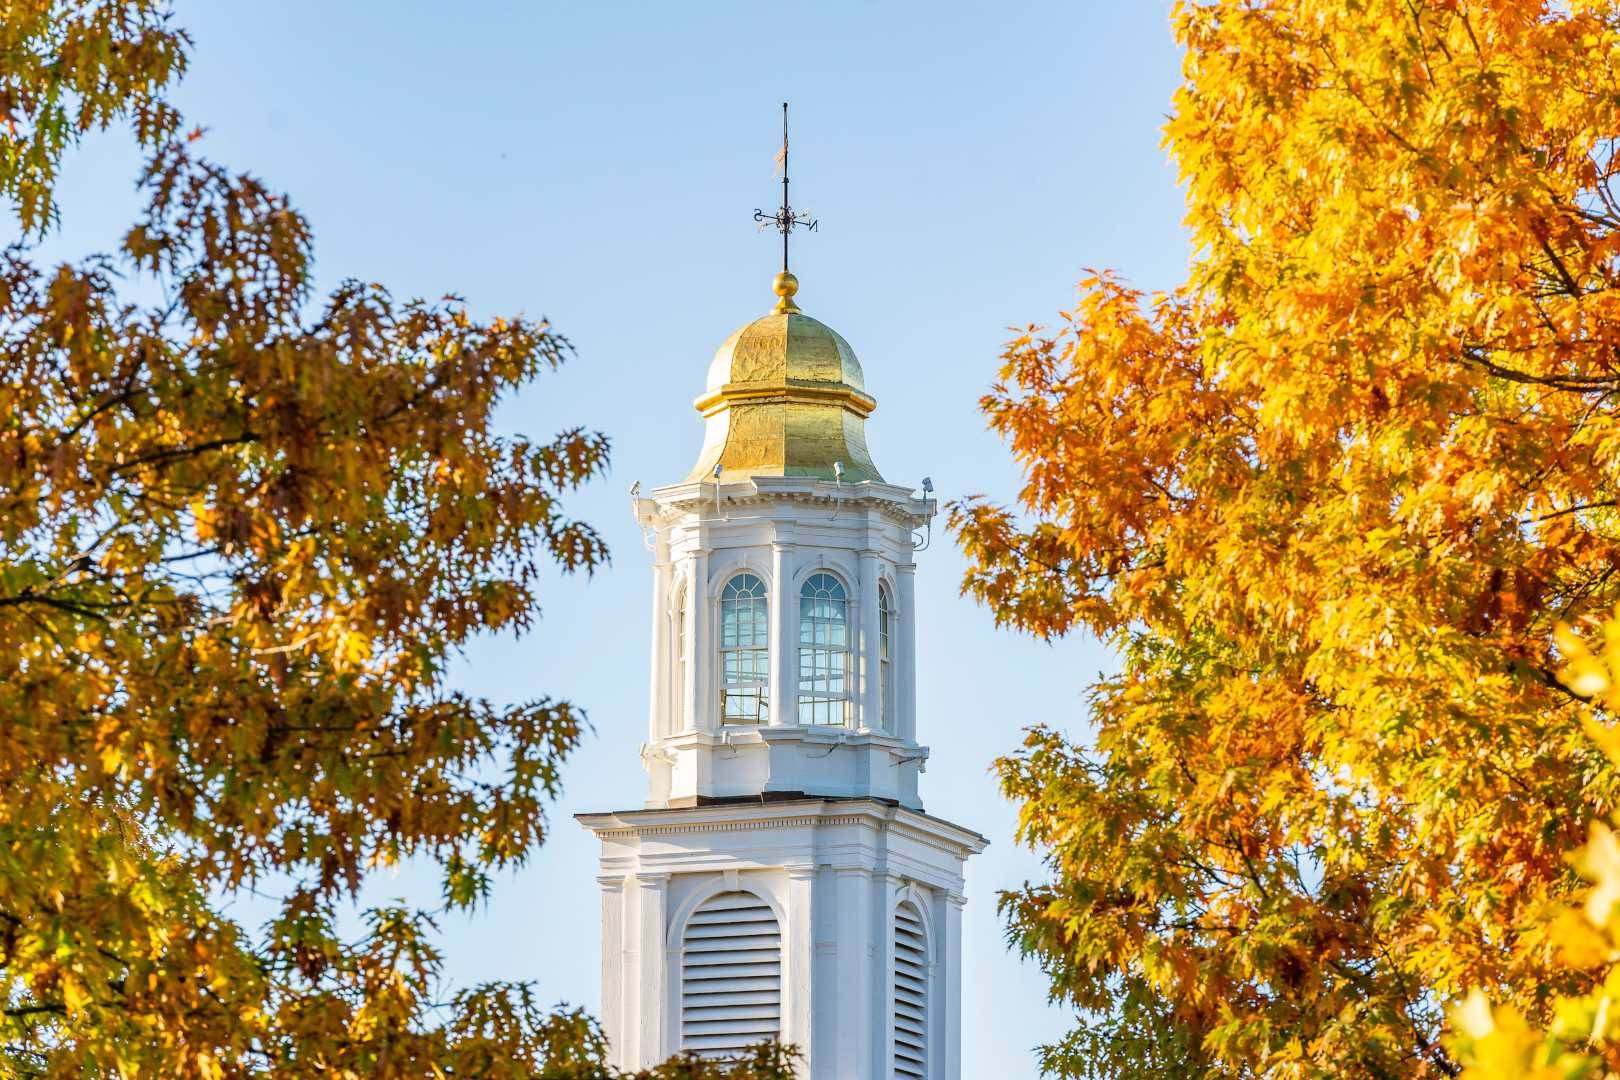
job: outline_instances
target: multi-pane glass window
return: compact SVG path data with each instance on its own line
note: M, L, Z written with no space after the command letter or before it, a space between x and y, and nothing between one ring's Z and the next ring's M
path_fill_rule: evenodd
M893 617L893 610L888 587L879 585L879 642L878 681L881 716L880 723L883 731L894 732L894 716L892 667L891 660Z
M766 722L768 702L768 617L765 585L756 575L743 572L730 579L723 590L720 603L721 721L726 724L759 724Z
M814 573L802 586L800 598L799 678L797 701L797 720L802 724L845 724L848 697L849 640L847 621L847 595L843 585L829 573Z

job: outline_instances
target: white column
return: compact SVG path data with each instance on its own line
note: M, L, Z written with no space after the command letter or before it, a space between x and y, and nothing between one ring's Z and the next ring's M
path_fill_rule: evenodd
M653 587L649 718L649 742L654 742L672 733L671 719L674 697L670 690L671 650L669 603L672 579L672 568L667 560L660 560L653 567ZM659 548L665 546L660 539Z
M916 646L915 565L908 563L896 567L897 593L896 602L899 608L897 620L898 652L894 663L896 683L895 696L897 719L897 734L909 741L917 741L916 706Z
M770 619L770 649L769 724L776 726L797 723L795 707L796 687L797 642L794 632L795 597L791 580L794 570L792 534L779 525L772 547L772 572Z
M802 1056L801 1076L815 1076L812 1054L814 973L814 929L812 921L816 872L815 866L793 866L787 868L788 880L783 948L784 988L782 1003L782 1041L798 1048Z
M834 898L837 926L836 980L833 1008L837 1053L828 1075L843 1077L871 1076L874 1010L879 1004L872 999L878 988L875 972L872 925L874 912L872 871L865 868L840 868L835 872L836 894Z
M672 568L670 592L679 597L679 605L669 608L665 622L668 628L670 666L666 683L667 687L665 731L671 735L690 729L690 714L687 710L689 695L687 687L691 656L691 614L694 607L687 566L679 565Z
M697 731L715 731L718 727L714 702L718 695L718 687L710 694L709 679L716 666L714 650L710 640L710 629L713 624L713 605L710 598L707 551L700 546L690 559L691 577L689 585L688 606L691 620L688 641L692 656L687 715L690 726Z
M686 658L675 678L675 691L679 698L678 714L681 721L680 730L696 730L701 722L697 708L696 690L698 673L702 665L701 655L696 650L697 627L705 609L705 599L700 583L696 577L696 558L688 558L680 567L684 580L685 603L682 613Z
M860 679L860 702L858 727L863 730L882 730L879 668L880 664L879 646L879 560L875 551L862 551L860 557L859 610L860 614L860 639L858 648Z
M939 1061L942 1067L939 1076L944 1080L961 1080L961 1050L960 1046L962 978L962 913L966 898L962 893L953 891L943 894L943 903L937 906L934 930L937 936L935 968L944 967L941 976L934 981L939 988L939 1009L930 1008L929 1024L930 1038L930 1059Z
M642 873L635 876L635 899L634 924L627 936L633 937L636 956L634 994L637 1003L634 1040L637 1052L633 1067L648 1067L660 1063L668 1057L665 1046L665 898L670 875L666 873Z
M609 1062L620 1067L631 1067L633 1046L627 1040L625 966L628 958L623 936L624 920L625 879L618 876L602 876L597 879L601 888L602 928L601 1019L609 1045Z

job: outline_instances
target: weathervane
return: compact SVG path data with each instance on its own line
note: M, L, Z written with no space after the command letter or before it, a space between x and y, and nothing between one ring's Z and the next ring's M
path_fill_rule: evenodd
M788 253L789 235L794 228L802 226L809 231L816 231L818 222L806 213L795 211L789 200L788 145L788 103L783 102L783 129L782 148L778 157L782 175L782 205L772 214L756 208L754 219L762 228L767 224L773 224L781 234L783 259L782 274L786 276L789 272Z

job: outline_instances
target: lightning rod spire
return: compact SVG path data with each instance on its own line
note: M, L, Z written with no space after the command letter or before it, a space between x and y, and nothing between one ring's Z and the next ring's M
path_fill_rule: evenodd
M791 204L789 194L790 181L788 163L789 147L788 102L782 104L783 113L782 146L776 160L781 170L782 204L773 214L757 208L753 218L760 226L773 225L782 236L782 270L777 276L774 289L779 298L776 310L780 312L795 312L799 310L792 299L797 290L797 280L789 270L789 237L795 227L802 227L809 231L816 231L819 222L804 212L796 211Z

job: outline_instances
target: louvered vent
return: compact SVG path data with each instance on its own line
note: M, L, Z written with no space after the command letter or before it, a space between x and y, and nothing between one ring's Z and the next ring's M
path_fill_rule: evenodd
M924 1080L927 1075L926 1042L928 949L921 919L915 908L907 904L897 908L895 916L894 1019L894 1076Z
M746 892L728 892L716 896L702 904L689 920L683 941L681 1034L683 1047L716 1057L737 1054L760 1042L780 1037L781 966L780 931L773 911L755 895Z

